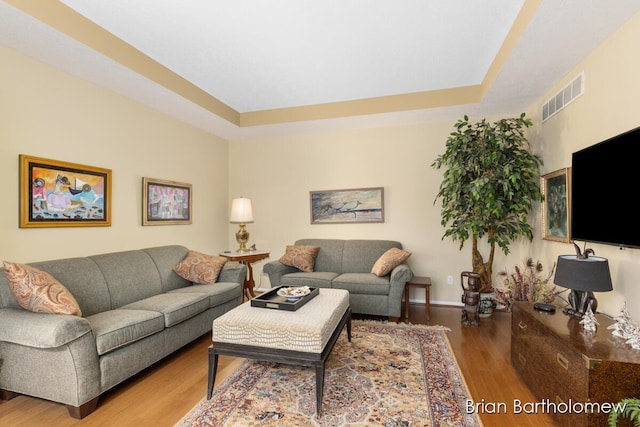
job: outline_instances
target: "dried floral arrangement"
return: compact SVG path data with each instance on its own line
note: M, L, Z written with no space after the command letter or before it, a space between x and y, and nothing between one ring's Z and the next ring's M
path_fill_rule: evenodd
M550 285L549 282L555 270L555 262L547 275L543 274L544 269L541 261L535 261L530 257L523 262L522 265L516 265L511 273L505 270L498 273L498 278L501 279L503 288L495 288L495 298L496 302L505 306L507 310L511 310L512 304L516 301L522 301L552 303L559 294L565 291L559 289L554 285Z

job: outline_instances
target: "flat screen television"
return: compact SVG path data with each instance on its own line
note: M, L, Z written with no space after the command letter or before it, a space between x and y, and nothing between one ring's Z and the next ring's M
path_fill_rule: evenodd
M571 236L572 240L600 243L619 246L640 248L640 190L637 186L640 182L640 127L638 127L572 154L571 211Z

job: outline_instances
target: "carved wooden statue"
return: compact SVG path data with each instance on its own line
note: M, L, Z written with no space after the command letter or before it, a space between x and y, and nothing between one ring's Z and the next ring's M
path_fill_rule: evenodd
M461 286L463 290L462 301L464 305L462 311L461 322L464 324L470 324L475 326L479 326L480 298L480 292L479 292L481 285L480 279L481 275L473 272L461 272ZM464 285L465 277L467 282L467 286Z

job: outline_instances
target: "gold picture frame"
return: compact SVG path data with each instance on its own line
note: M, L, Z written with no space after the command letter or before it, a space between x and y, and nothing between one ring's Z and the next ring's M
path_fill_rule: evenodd
M192 200L193 196L191 184L143 177L143 213L142 226L159 225L186 225L192 223Z
M542 239L567 243L571 243L571 238L570 234L571 226L571 168L567 167L541 176L541 191L544 197L541 208Z
M19 155L20 168L19 223L20 228L103 226L111 226L111 190L112 174L110 169L101 168L25 155Z

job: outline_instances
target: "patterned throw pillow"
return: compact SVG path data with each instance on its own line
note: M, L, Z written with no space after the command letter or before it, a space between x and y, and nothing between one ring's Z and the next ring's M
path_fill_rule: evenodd
M201 253L196 251L190 250L185 258L173 268L173 271L183 278L197 284L212 284L216 282L219 274L228 259L221 256L214 256Z
M408 259L411 254L411 252L396 248L391 248L384 253L376 262L373 267L371 272L377 276L381 277L386 275L390 273L395 267L401 264Z
M61 314L66 314L82 316L81 310L77 302L73 296L61 283L48 273L27 265L4 261L4 270L9 283L9 286L19 305L27 310L38 313Z
M314 270L315 260L319 250L319 247L315 246L300 246L288 245L286 248L286 253L278 260L283 264L297 268L304 272L313 272Z

